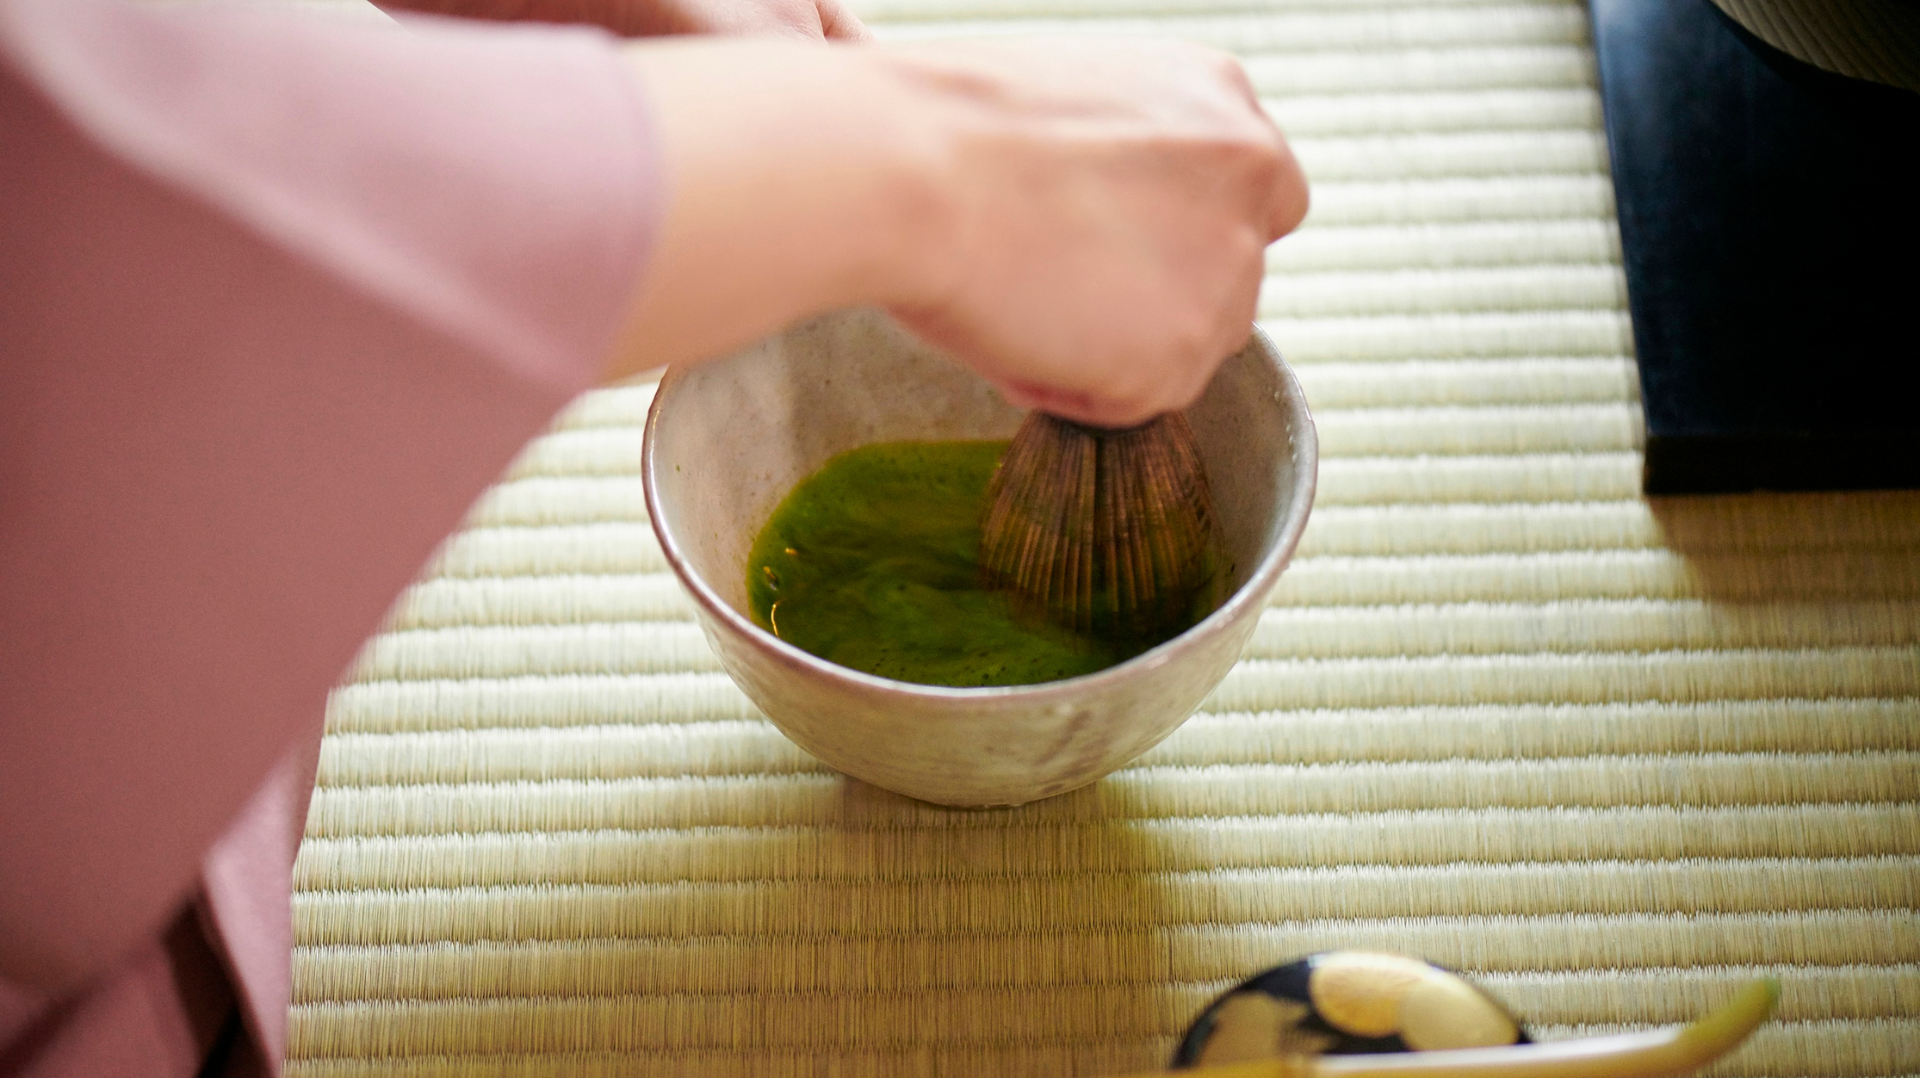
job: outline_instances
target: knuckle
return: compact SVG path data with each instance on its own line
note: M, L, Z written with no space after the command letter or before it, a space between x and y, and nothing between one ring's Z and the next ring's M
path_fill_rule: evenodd
M1221 321L1217 312L1212 309L1202 310L1197 306L1184 317L1171 335L1165 354L1167 367L1174 371L1182 371L1210 362L1215 358L1212 354L1221 335L1220 329Z
M1215 79L1229 83L1244 79L1244 72L1237 58L1230 51L1198 42L1183 41L1179 43L1195 65Z

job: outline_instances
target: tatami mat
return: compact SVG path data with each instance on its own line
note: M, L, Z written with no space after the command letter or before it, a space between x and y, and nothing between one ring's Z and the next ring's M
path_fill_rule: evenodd
M1760 972L1782 978L1781 1017L1719 1072L1773 1078L1920 1075L1920 495L1886 493L1648 501L1640 496L1636 387L1585 11L1578 3L1277 0L868 0L860 7L892 37L1058 31L1173 33L1238 50L1316 184L1308 227L1273 249L1261 315L1313 399L1326 455L1313 523L1246 656L1200 714L1137 765L1082 793L1008 812L951 812L839 779L775 733L717 668L647 528L637 476L646 385L587 396L488 494L333 699L318 788L297 873L293 1075L1096 1076L1155 1067L1208 996L1260 967L1319 948L1361 946L1414 952L1473 973L1548 1038L1682 1021Z

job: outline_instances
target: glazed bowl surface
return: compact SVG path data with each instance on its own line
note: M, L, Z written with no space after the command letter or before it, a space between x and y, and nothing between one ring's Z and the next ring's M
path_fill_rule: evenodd
M754 539L790 488L840 453L866 444L900 440L1001 439L1010 437L1023 415L982 380L873 310L824 315L722 359L668 371L656 392L644 435L643 480L650 520L670 566L693 598L697 619L727 673L780 730L807 751L848 775L914 798L957 806L1013 805L1062 793L1096 781L1161 741L1192 713L1237 660L1304 528L1316 483L1317 441L1300 386L1259 331L1220 370L1187 415L1208 472L1230 577L1228 599L1185 633L1116 666L1077 678L1025 686L953 688L898 682L837 666L786 643L755 623L747 601L747 562Z

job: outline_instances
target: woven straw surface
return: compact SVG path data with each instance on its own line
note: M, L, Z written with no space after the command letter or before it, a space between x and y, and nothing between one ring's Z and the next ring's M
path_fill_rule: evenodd
M772 730L717 668L647 528L637 476L645 385L589 395L486 496L332 702L318 790L297 872L293 1075L373 1075L1111 1075L1156 1066L1204 999L1261 966L1324 947L1407 950L1471 972L1548 1038L1681 1021L1761 972L1783 980L1781 1017L1719 1071L1776 1077L1920 1075L1920 496L1741 496L1651 503L1637 494L1635 377L1585 14L1579 3L1083 0L869 0L863 10L893 37L1060 29L1181 34L1239 51L1316 183L1309 226L1274 249L1262 316L1310 392L1324 443L1321 497L1303 546L1246 656L1199 715L1137 765L1084 792L1011 812L955 812L909 803L831 774Z

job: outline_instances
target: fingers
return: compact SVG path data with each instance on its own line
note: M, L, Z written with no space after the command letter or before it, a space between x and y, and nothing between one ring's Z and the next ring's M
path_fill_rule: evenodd
M1219 78L1239 93L1245 103L1257 111L1261 110L1257 92L1246 72L1244 65L1234 55L1223 50L1210 49L1206 50L1214 56L1214 66Z
M1268 241L1272 242L1288 234L1300 225L1310 208L1310 195L1307 180L1293 153L1276 126L1275 133L1281 158L1279 171L1272 185L1267 220Z
M1268 138L1277 155L1277 164L1264 216L1269 243L1293 231L1305 217L1309 202L1305 178L1282 132L1267 113L1243 65L1230 53L1207 48L1216 77L1242 101Z
M821 29L828 40L859 42L872 40L872 34L860 19L838 0L814 0L818 12Z
M1086 394L1062 390L1016 381L1002 382L997 387L1008 402L1018 408L1042 411L1055 416L1093 425L1119 425L1108 421L1113 410Z
M995 385L1004 398L1016 408L1041 411L1053 416L1094 427L1117 430L1138 426L1171 409L1133 403L1118 402L1084 393L1061 390L1015 382L1005 382Z
M1293 231L1305 217L1308 207L1308 189L1304 175L1282 132L1267 113L1243 67L1235 57L1222 53L1223 62L1218 68L1222 80L1239 93L1268 138L1276 156L1274 176L1268 192L1268 201L1265 215L1268 243Z

